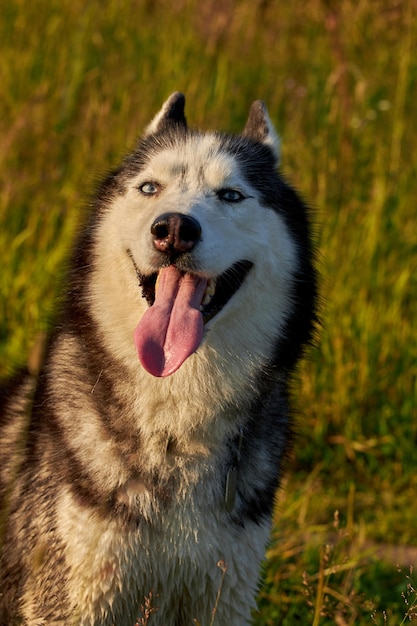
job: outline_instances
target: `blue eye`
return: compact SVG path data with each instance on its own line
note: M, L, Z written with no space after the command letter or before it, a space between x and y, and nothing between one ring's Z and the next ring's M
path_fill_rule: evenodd
M160 185L154 182L149 181L144 183L139 186L139 190L142 194L147 195L156 195L160 190Z
M217 194L220 200L227 202L236 203L240 202L246 198L239 190L226 188L218 191Z

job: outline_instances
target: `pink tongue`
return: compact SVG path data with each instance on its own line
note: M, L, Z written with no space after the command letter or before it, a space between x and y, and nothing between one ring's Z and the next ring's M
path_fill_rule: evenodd
M145 369L154 376L163 377L174 373L191 354L197 349L201 342L203 334L203 319L199 309L207 283L206 279L189 274L184 275L172 265L160 271L154 304L145 312L134 332L134 339L140 362Z

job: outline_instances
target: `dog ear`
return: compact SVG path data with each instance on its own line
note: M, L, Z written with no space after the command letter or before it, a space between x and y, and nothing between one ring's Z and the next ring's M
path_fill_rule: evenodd
M187 122L184 114L185 98L183 94L179 92L174 92L165 102L157 115L153 119L146 129L144 135L147 136L158 132L172 126L185 129L187 128Z
M268 145L272 151L276 161L276 165L279 165L280 159L280 140L269 117L265 104L262 101L258 100L252 104L246 124L244 129L242 135L255 141Z

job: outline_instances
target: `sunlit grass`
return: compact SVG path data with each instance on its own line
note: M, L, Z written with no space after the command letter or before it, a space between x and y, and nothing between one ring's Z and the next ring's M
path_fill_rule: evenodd
M39 4L15 0L3 8L0 23L0 75L3 93L0 102L0 245L2 250L0 349L0 372L6 373L27 359L39 331L45 328L60 281L64 260L80 215L98 176L117 163L169 94L178 89L187 95L187 116L191 125L240 131L252 99L263 98L283 139L283 171L314 207L319 264L322 274L322 324L318 344L302 369L293 394L300 413L297 423L298 436L290 478L279 512L266 578L261 624L294 623L295 605L305 623L326 624L317 607L330 584L333 623L371 623L370 615L352 593L369 597L401 622L402 599L397 589L393 590L391 569L362 561L365 541L415 543L416 498L415 453L417 434L417 290L416 137L415 110L417 78L415 1L342 1L338 3L216 2L178 1L86 3L76 0ZM343 570L335 581L319 579L326 568L316 538L327 536L336 509L347 524L351 541L346 563L362 563Z

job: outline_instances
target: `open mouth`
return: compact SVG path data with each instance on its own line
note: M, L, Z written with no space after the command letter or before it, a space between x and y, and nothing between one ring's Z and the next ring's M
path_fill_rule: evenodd
M208 279L193 273L183 271L173 264L162 267L160 271L147 276L141 275L135 265L142 293L149 306L141 318L134 332L134 341L140 362L146 371L154 376L163 377L173 374L193 354L197 351L203 340L205 324L222 310L241 286L252 265L249 261L243 260L236 263L223 273L215 278Z
M207 284L200 306L200 310L205 324L221 311L241 286L246 276L254 264L247 260L241 260L217 277L208 279ZM157 287L158 277L158 273L156 272L150 275L145 276L138 273L139 281L142 291L142 295L146 300L149 306L153 305L155 301L155 292Z

